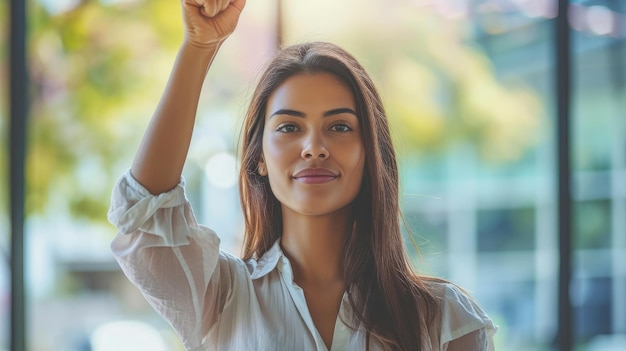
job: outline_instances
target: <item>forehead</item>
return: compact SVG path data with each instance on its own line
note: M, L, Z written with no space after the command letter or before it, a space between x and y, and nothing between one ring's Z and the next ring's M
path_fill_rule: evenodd
M319 110L323 110L332 109L340 107L347 107L355 109L355 100L351 91L344 82L332 74L326 73L302 73L290 77L277 86L275 90L269 96L266 113L270 113L274 110L280 108Z

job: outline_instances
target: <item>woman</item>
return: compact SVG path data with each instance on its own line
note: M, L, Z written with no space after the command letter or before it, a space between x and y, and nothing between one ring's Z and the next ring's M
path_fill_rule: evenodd
M487 316L462 290L440 279L420 277L412 272L403 247L399 221L397 164L383 107L371 79L355 59L339 47L326 43L310 43L282 49L262 76L254 94L243 126L242 165L240 177L240 193L245 222L244 255L239 259L219 250L219 238L212 230L197 224L184 192L181 174L191 137L198 100L205 73L223 41L233 32L246 0L182 0L185 36L165 91L129 172L122 177L114 190L109 218L120 230L111 247L125 273L157 311L173 326L188 350L493 350L492 335L497 331Z

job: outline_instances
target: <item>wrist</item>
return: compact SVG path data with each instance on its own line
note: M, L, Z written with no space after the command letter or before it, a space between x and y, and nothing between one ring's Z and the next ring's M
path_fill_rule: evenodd
M218 50L226 38L217 38L211 41L205 42L200 42L191 38L185 36L182 45L185 47L192 47L198 50Z
M185 55L189 55L195 57L204 59L209 61L213 59L216 53L219 49L223 41L219 41L214 43L210 43L199 45L193 42L186 40L184 40L179 49L179 53Z

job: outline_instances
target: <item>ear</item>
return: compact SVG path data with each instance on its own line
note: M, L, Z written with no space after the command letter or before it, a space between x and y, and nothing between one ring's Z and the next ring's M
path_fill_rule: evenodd
M257 173L261 176L267 176L268 173L267 170L265 162L262 156L258 163L257 168Z

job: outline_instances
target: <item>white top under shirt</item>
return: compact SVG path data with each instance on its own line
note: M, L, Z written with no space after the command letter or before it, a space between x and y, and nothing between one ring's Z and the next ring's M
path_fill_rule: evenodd
M175 330L188 350L197 351L211 350L328 351L311 318L302 289L294 283L292 267L277 242L261 259L245 261L219 250L219 238L212 230L197 223L184 191L184 179L171 191L156 196L149 193L128 171L120 179L114 188L108 218L119 231L112 243L111 248L125 274L140 290L151 305ZM493 336L498 330L478 305L454 285L441 283L440 289L442 302L441 323L428 326L428 337L424 349L434 351L482 351L493 350ZM348 350L357 351L365 350L365 333L364 329L352 330L341 321L352 321L351 307L344 295L334 330L331 351ZM383 350L371 340L370 351ZM462 342L449 342L462 337Z

